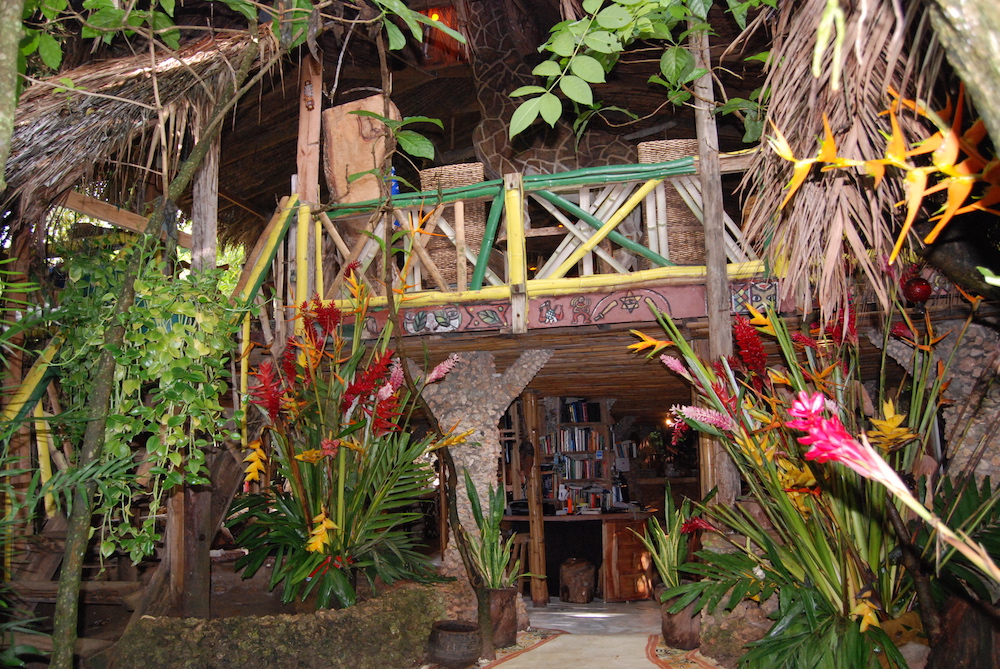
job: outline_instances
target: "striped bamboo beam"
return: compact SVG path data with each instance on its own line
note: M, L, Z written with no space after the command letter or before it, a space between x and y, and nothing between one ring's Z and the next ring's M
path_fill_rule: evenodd
M470 289L474 291L481 289L486 272L500 220L503 213L503 203L504 199L502 195L497 195L492 202L485 226L484 233L477 262L471 280Z

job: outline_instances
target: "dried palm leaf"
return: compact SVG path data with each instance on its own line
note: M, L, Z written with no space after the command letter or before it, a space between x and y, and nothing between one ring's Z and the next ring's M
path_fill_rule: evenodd
M820 77L812 74L819 21L828 0L808 0L798 3L782 3L777 11L760 19L769 22L775 34L766 86L772 90L767 119L782 131L791 153L800 158L814 158L820 153L826 115L840 156L857 160L874 160L884 157L886 136L891 132L889 117L879 114L890 106L888 87L921 92L926 98L925 82L934 80L940 60L920 3L912 3L904 12L897 0L841 1L844 17L844 47L841 53L839 90L833 90L833 49L819 50ZM901 177L890 169L877 188L872 177L860 171L838 170L826 173L814 166L784 208L785 186L793 177L795 166L770 149L759 152L743 185L754 197L747 216L747 237L782 275L782 298L793 298L801 309L810 309L817 300L824 322L848 304L857 277L869 287L883 308L888 308L895 287L883 263L891 251L901 212L894 206L902 197ZM916 120L903 118L904 133L915 138Z

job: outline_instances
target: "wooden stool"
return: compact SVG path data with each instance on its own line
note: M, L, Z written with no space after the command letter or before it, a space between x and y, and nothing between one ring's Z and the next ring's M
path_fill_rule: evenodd
M520 562L517 571L515 584L520 594L524 594L529 591L529 577L524 575L528 572L529 564L529 554L530 536L526 533L516 533L511 549L511 565L516 560Z
M595 589L595 578L596 570L594 564L579 558L570 558L560 565L560 601L576 603L588 603L593 600Z

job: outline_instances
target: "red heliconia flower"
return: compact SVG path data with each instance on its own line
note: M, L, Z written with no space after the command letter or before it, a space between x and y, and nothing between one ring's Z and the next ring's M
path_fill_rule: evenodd
M321 329L324 336L328 336L334 333L337 327L342 321L342 313L333 303L323 304L318 298L314 300L314 309L316 316L316 320Z
M711 531L718 531L710 523L699 517L695 517L683 522L680 530L682 534L692 534L698 531L704 530Z
M913 333L907 325L904 322L900 321L894 324L890 330L890 334L895 337L912 341L915 337Z
M350 276L352 272L355 272L361 268L361 261L355 260L347 264L343 269L343 276L346 277Z
M334 439L326 438L322 440L320 444L323 455L327 457L335 457L338 453L341 442L341 439Z
M272 423L276 421L282 405L283 388L280 379L276 373L271 361L261 362L257 372L252 374L258 380L258 384L249 390L251 402L262 406L266 411Z
M766 375L766 363L767 357L761 340L756 328L752 326L747 318L737 315L733 322L733 333L739 355L749 371L762 376Z
M814 350L818 350L818 343L812 338L800 332L791 332L791 339L794 343L804 347L811 348Z
M372 395L376 387L386 374L392 361L394 351L388 350L381 354L370 364L368 368L357 373L354 379L345 390L342 399L342 410L346 412L357 398L367 398Z
M858 341L858 337L855 312L852 304L848 304L846 310L842 309L837 312L836 323L828 323L825 330L826 334L832 337L839 343L845 343L856 344Z
M296 345L294 338L290 338L287 343L281 359L281 369L285 379L289 385L294 385L297 375L296 356L297 358Z
M387 399L376 403L372 415L372 427L373 433L377 436L381 436L389 432L396 432L401 430L398 420L403 414L398 405L398 398L394 395Z

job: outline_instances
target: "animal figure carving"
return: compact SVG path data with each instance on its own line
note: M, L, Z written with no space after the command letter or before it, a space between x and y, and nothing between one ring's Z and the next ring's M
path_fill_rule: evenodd
M540 83L532 74L514 36L535 33L526 10L515 11L512 5L520 5L520 0L463 0L459 6L472 56L472 66L482 118L473 135L476 153L488 176L494 179L512 171L527 174L548 174L591 166L633 163L637 161L634 147L612 134L596 131L586 132L578 146L572 128L561 122L551 129L547 125L525 131L525 142L519 137L512 142L508 135L509 119L518 102L508 94L520 86Z

